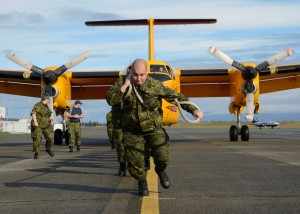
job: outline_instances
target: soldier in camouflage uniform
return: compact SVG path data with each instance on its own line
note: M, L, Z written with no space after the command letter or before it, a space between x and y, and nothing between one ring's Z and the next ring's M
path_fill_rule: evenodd
M112 114L113 134L113 140L117 147L117 157L118 161L120 164L118 175L121 176L126 176L126 164L124 156L125 156L125 150L123 140L123 135L122 128L123 130L122 116L123 112L122 111L122 103L115 105L112 106L112 111L111 109Z
M115 148L115 143L117 146L117 159L120 164L119 170L118 172L118 176L126 176L126 169L125 152L125 147L123 141L123 135L122 128L123 130L122 117L122 109L120 104L112 106L112 110L106 115L107 123L107 131L109 138L110 141L112 145L112 149ZM146 170L150 170L150 151L149 147L145 147L145 164Z
M112 119L112 115L111 111L106 114L106 118L107 124L106 123L107 128L107 132L109 140L111 144L111 149L115 149L115 145L113 139L113 128Z
M31 112L32 117L31 126L31 137L33 140L33 145L34 159L38 159L39 155L40 147L42 140L43 134L46 140L46 144L45 145L46 151L51 157L55 155L54 154L52 150L52 139L53 129L51 123L51 121L55 122L52 116L52 112L48 106L47 104L49 104L50 100L50 96L46 94L43 94L40 102L36 103L33 108Z
M68 127L69 141L69 152L73 152L73 148L76 144L77 148L77 151L80 151L81 139L81 129L80 118L81 120L84 116L80 107L80 106L82 103L82 102L78 100L77 99L72 107L66 110L66 114L65 114L69 119Z
M108 90L106 98L109 105L115 105L123 102L123 110L127 113L123 115L123 138L126 150L125 157L128 166L128 170L131 175L138 180L138 192L140 196L145 196L149 195L148 187L146 177L147 172L145 168L144 160L145 156L145 146L148 145L151 150L151 156L154 158L155 170L159 177L161 185L165 188L169 188L170 184L169 178L165 170L170 161L169 148L169 144L170 140L168 135L162 125L162 98L172 103L176 97L180 102L189 100L183 95L163 85L163 83L148 76L147 65L146 61L142 59L138 59L133 62L132 66L131 75L127 77L120 77L113 86ZM203 112L190 105L184 104L182 108L193 114L195 118L203 118ZM129 96L125 96L129 89L132 84L132 89Z

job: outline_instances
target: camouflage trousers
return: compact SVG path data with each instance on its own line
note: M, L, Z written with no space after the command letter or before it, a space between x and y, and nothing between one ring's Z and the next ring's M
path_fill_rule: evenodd
M159 128L154 131L149 133L143 133L123 132L123 139L126 151L125 155L125 159L128 164L128 170L131 175L138 180L145 180L147 175L147 171L145 169L145 157L149 151L148 147L151 151L151 155L153 158L156 169L160 171L166 168L170 161L169 149L169 145L170 139L164 128Z
M117 158L119 163L125 163L125 157L124 159L125 153L125 149L123 141L123 134L122 129L118 129L114 128L113 131L113 141L116 145L117 151Z
M114 129L113 132L113 140L115 144L116 142L117 148L117 158L119 163L125 163L125 148L123 140L123 134L122 129ZM145 160L149 160L150 158L150 149L148 145L145 145Z
M38 153L40 150L40 146L42 142L42 137L43 135L46 140L46 142L45 146L46 150L51 150L52 148L52 138L53 130L52 125L50 125L45 128L35 127L36 126L31 126L31 137L33 140L33 151L34 153Z
M114 143L113 140L113 128L112 124L108 124L107 127L107 132L110 143L113 144Z
M68 126L69 142L69 146L80 145L81 143L81 126L80 128L81 124L78 122L69 122ZM76 145L75 143L76 140Z

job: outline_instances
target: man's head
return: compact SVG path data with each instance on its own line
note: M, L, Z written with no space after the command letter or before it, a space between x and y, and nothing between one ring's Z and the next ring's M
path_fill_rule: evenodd
M132 68L131 73L134 84L139 86L143 84L148 76L147 65L146 61L142 59L136 59L132 64Z
M79 105L83 103L79 100L76 100L75 103L75 105L78 105L79 103Z
M43 101L45 103L49 103L50 101L50 95L45 93L43 93L41 97L41 101Z

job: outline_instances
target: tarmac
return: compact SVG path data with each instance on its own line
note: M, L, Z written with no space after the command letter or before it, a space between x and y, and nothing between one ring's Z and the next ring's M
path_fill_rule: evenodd
M150 195L146 197L140 197L137 193L137 182L129 174L125 177L117 176L118 167L116 151L111 149L106 132L106 127L82 128L82 147L80 152L75 151L71 153L66 145L54 146L55 157L51 157L45 152L44 143L41 149L39 160L33 160L32 141L29 134L0 135L0 213L10 214L21 213L41 213L45 214L86 213L115 213L152 213L172 214L209 213L281 213L300 213L300 128L261 129L250 126L250 141L229 142L229 127L223 128L215 128L195 127L183 128L174 126L173 128L166 128L171 140L170 148L171 162L166 170L171 180L171 186L168 190L162 188L153 169L153 162L148 173L148 180Z

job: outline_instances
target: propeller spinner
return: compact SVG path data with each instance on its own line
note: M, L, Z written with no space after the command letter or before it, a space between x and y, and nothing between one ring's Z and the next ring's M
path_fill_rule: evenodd
M290 48L272 57L258 65L255 68L251 66L246 66L246 67L242 64L234 60L230 57L224 53L217 49L213 47L209 47L208 52L217 58L232 66L236 68L242 72L242 76L246 83L244 87L246 92L246 120L249 121L253 121L254 103L254 95L253 93L255 89L255 87L253 83L253 79L256 77L259 72L262 72L267 69L267 67L276 63L280 61L293 54L294 50Z

